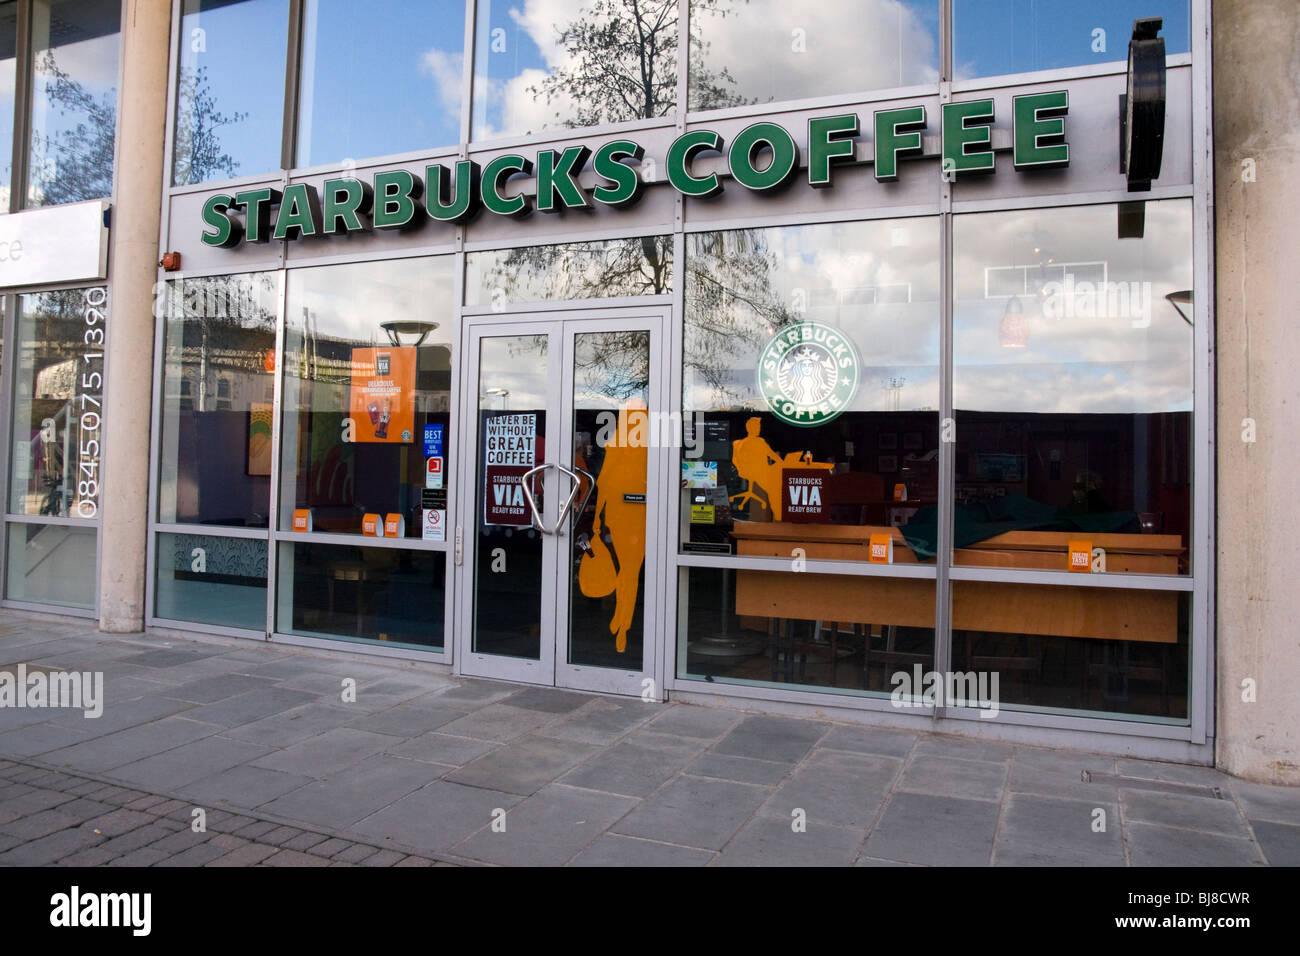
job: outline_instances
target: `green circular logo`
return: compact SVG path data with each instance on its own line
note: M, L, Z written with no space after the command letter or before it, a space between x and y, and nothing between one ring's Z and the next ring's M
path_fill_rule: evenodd
M760 353L757 370L757 386L774 415L787 423L799 426L817 426L833 420L845 410L855 395L859 382L859 362L857 352L850 338L840 330L815 322L799 322L782 327L765 344Z

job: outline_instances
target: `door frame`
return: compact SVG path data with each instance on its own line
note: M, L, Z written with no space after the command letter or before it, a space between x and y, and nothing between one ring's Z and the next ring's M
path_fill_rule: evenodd
M483 337L558 333L560 347L548 349L547 421L545 429L547 460L572 466L573 335L588 332L648 327L651 333L650 376L651 412L666 416L671 412L669 363L672 305L635 303L617 307L517 310L462 316L459 433L464 437L455 472L458 494L454 527L454 672L458 675L664 700L664 663L669 624L675 620L675 582L665 577L669 505L673 488L669 471L677 450L660 447L655 429L647 457L646 552L643 568L643 669L635 671L568 664L565 658L568 644L568 574L565 562L556 559L567 554L568 528L557 542L547 542L543 549L541 619L543 623L542 645L537 661L475 653L472 648L478 497L478 399L480 342ZM544 473L544 501L558 502L560 484L557 469Z

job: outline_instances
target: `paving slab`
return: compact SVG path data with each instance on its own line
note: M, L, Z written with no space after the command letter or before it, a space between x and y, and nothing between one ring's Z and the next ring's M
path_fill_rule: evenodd
M448 767L460 767L501 745L497 742L457 736L434 731L406 740L394 743L386 750L393 755Z
M595 745L531 735L517 739L492 751L445 776L448 781L527 796L535 792L599 750Z
M435 775L427 764L383 754L376 754L323 780L313 781L267 803L258 805L258 809L267 814L341 830L391 804L431 782Z
M110 772L113 778L142 789L173 791L214 772L236 767L268 754L268 748L215 735L211 735L165 752L115 768Z
M409 846L434 851L444 851L464 840L479 829L492 823L495 810L509 810L523 799L519 795L467 786L438 779L356 823L351 829L359 834L370 836L380 843L387 837Z
M314 778L260 767L244 765L228 768L190 782L178 789L198 806L215 807L227 805L245 809L253 809L313 782Z
M830 725L819 722L793 718L762 716L751 716L746 718L711 748L717 753L794 763L802 759L825 734Z
M963 866L985 866L989 863L993 848L998 816L998 806L989 802L917 793L899 792L893 795L867 840L864 851L868 855L877 858L930 865Z
M614 826L615 832L685 846L717 850L722 848L758 808L770 793L768 789L741 783L687 775L682 775L647 799Z
M456 854L485 862L525 866L556 866L564 864L594 841L637 804L632 798L551 784L508 811L503 832L497 832L486 826L454 848Z
M1256 840L1262 849L1269 864L1275 866L1300 867L1300 825L1290 825L1268 821L1260 821L1253 824L1253 830Z
M1196 796L1147 790L1121 788L1120 795L1126 822L1139 822L1213 832L1245 839L1250 838L1245 822L1236 805L1230 800L1222 800L1207 796Z
M1130 860L1133 866L1198 866L1221 867L1259 865L1267 862L1254 842L1218 834L1140 823L1131 823L1126 828Z
M253 766L316 778L327 778L386 748L392 741L392 737L346 727L332 729L269 754L252 762Z
M897 779L904 762L899 758L843 752L819 751L798 767L788 780L783 783L762 806L760 814L790 822L796 809L802 811L809 824L865 830L872 825L891 787Z
M1008 774L1006 763L940 757L927 755L917 755L908 764L898 784L900 790L1000 802Z
M996 863L1000 865L1055 866L1119 866L1124 864L1123 829L1117 803L1071 800L1030 794L1011 793L1004 802L1002 820L999 830ZM1098 808L1105 813L1105 832L1095 830Z
M853 863L866 834L865 830L847 829L820 823L809 823L804 830L795 831L793 819L758 816L753 819L727 844L712 865L719 866L847 866Z
M706 865L715 857L712 851L676 846L610 833L606 833L571 861L568 865L587 867L689 867Z

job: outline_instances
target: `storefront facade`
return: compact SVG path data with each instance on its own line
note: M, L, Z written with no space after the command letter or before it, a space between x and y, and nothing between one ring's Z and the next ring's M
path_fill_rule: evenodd
M153 329L143 623L432 662L460 674L626 695L821 711L847 717L1213 763L1216 732L1214 254L1209 2L1111 2L1086 11L960 0L833 2L793 11L769 2L448 3L343 5L305 0L178 0L173 5ZM12 407L6 603L96 605L34 594L33 551L21 536L43 498L16 481L16 440L41 441L42 392L5 353ZM27 289L6 298L6 342L22 343Z

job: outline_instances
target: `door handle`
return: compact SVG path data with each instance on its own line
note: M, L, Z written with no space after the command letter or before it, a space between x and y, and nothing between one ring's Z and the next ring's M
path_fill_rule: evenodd
M555 534L554 530L546 528L530 488L530 480L534 475L554 466L550 463L542 463L528 470L519 478L523 492L530 508L533 527L545 534Z
M568 514L581 490L581 479L577 473L561 464L554 466L560 471L572 478L573 485L568 496L560 510L552 534L562 534Z

